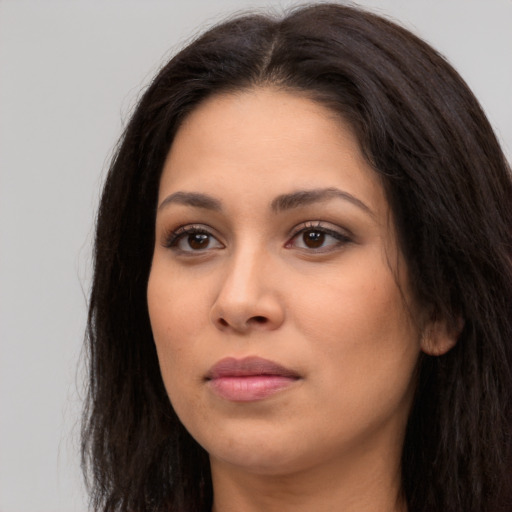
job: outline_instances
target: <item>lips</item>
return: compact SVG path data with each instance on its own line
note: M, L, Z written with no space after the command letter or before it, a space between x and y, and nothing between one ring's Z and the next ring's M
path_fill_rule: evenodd
M209 387L215 394L227 400L237 402L246 402L263 400L294 385L300 378L299 374L287 368L272 361L253 356L241 359L231 358L225 358L216 363L206 375L206 380Z

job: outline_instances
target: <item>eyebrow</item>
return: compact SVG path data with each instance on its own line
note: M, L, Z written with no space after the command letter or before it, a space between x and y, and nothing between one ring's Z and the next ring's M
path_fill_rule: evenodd
M220 211L222 208L221 202L217 199L211 196L205 194L192 192L185 192L179 191L168 196L162 201L158 208L160 210L170 204L178 204L211 210Z
M374 213L365 203L351 194L336 188L328 188L305 190L300 190L290 193L277 196L271 203L271 209L276 213L310 205L315 203L327 201L336 198L344 200L349 202L361 209L373 217ZM159 210L171 204L177 204L216 211L222 211L222 205L221 201L209 195L201 193L178 191L165 198L160 204L158 208Z
M336 198L344 200L349 202L361 209L373 217L374 213L366 204L356 197L349 193L336 188L321 188L323 189L301 190L288 194L284 194L277 197L272 201L271 205L272 211L279 212L309 205L314 203L327 201Z

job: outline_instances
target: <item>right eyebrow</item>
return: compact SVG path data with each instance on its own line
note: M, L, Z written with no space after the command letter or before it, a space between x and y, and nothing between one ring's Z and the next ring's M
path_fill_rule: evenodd
M209 195L200 193L179 191L168 196L162 201L158 207L158 211L171 204L178 204L218 211L222 211L222 205L219 200Z

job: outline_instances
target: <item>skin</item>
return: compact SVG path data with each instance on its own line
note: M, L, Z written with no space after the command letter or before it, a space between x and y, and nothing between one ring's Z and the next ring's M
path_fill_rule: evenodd
M210 453L215 512L302 511L386 512L406 510L400 498L400 455L415 384L414 373L420 350L447 351L453 342L443 325L429 321L428 315L415 302L409 289L407 269L397 244L390 208L377 175L369 166L350 127L324 107L300 95L270 88L258 88L211 97L194 110L178 131L162 171L156 220L156 241L147 294L150 317L164 383L173 406L188 431ZM261 400L238 402L216 395L206 377L211 367L225 357L240 358L256 355L281 364L300 376L290 386ZM276 198L284 194L321 189L332 190L320 198L275 209ZM208 195L198 200L177 192ZM317 239L318 246L309 242L307 236Z

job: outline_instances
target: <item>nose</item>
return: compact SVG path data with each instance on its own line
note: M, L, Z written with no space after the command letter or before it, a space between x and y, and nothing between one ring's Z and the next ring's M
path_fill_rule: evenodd
M223 280L219 287L219 292L213 304L211 312L211 320L219 330L243 333L247 333L253 330L275 330L281 326L285 317L285 310L279 288L279 283L269 255L246 251L244 253L232 257L231 261L226 262L226 272L222 275Z

